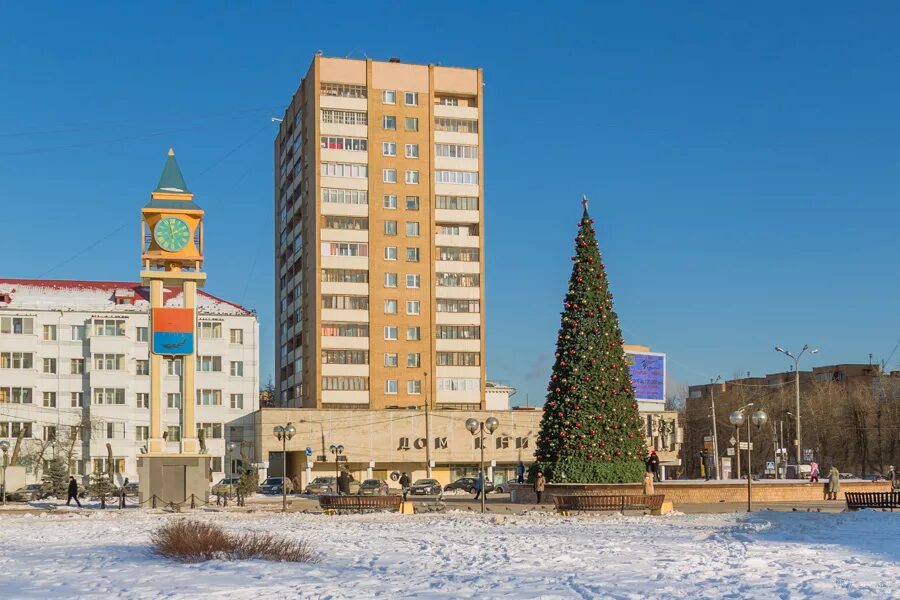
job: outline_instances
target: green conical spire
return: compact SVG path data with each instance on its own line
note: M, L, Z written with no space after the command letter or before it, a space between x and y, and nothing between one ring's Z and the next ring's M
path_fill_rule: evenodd
M164 168L155 192L170 193L191 193L187 187L182 174L175 157L174 150L170 147Z

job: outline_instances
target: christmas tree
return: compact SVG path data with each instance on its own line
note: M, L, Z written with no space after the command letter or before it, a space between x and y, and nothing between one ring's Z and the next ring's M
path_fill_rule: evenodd
M557 341L557 351L541 422L532 474L539 469L553 482L597 483L634 482L642 480L646 453L642 427L623 347L623 341L591 219L584 199L584 212L576 239L576 252Z

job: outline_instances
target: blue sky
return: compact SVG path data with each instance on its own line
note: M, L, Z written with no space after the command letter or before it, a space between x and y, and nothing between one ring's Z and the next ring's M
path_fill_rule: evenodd
M272 143L277 129L269 118L280 115L317 49L327 54L485 68L485 157L488 375L520 389L516 401L540 403L548 380L582 194L588 195L626 340L668 353L670 376L683 383L701 383L716 375L785 370L789 363L772 349L775 342L795 349L807 341L821 350L807 365L886 359L900 336L899 281L891 264L900 251L898 192L900 5L881 1L854 6L833 2L729 4L717 2L608 4L482 3L425 6L421 3L270 3L156 2L96 5L7 3L0 21L0 199L3 209L0 272L3 276L130 280L138 275L138 215L161 171L168 147L174 145L186 179L207 213L208 291L258 309L262 328L262 379L273 372ZM900 351L888 366L900 369Z

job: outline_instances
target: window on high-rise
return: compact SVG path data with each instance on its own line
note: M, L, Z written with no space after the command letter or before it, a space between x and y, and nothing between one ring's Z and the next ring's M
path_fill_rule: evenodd
M397 126L396 125L396 116L385 115L383 118L383 129L388 130L396 130Z
M404 92L404 104L408 106L414 106L418 105L418 92Z
M398 257L398 250L396 246L388 246L384 248L384 256L385 260L396 261Z
M435 143L435 156L441 157L474 159L478 159L478 146L471 145L444 143Z
M398 353L385 353L383 363L385 367L393 368L398 366Z
M478 172L474 171L437 170L435 173L435 183L457 184L466 185L477 185L479 181Z
M331 123L353 125L367 125L367 112L363 111L351 111L328 109L321 109L321 121L324 123Z
M407 380L407 393L411 395L417 395L421 394L422 390L422 384L421 380Z
M383 183L397 183L397 170L392 168L384 168L383 171Z
M383 200L383 207L386 209L397 209L397 195L384 195Z
M478 133L478 120L441 117L435 117L435 131L441 131L471 133Z
M396 326L388 325L384 327L384 332L383 330L385 340L393 341L398 339L398 327Z
M421 365L421 353L407 353L407 368L419 368Z
M385 382L385 394L393 395L398 393L398 381L394 379L386 379Z
M396 104L396 90L384 90L382 94L383 99L383 103L388 104Z
M405 170L405 182L408 184L418 184L420 179L418 170Z
M478 210L478 197L454 196L438 195L435 199L436 209L462 210Z
M418 196L406 196L406 210L419 210L420 203Z
M397 150L397 142L383 142L383 152L382 152L384 156L396 156Z
M384 223L384 235L397 235L397 221L393 220L386 220Z
M412 327L407 327L406 338L409 341L421 341L421 328L418 326L414 326Z
M412 237L418 237L420 234L420 226L419 222L410 221L405 223L405 227L406 235Z
M397 314L398 310L398 301L395 299L386 299L384 302L384 314Z
M406 158L419 158L419 144L405 144L405 154Z
M397 273L384 273L384 287L391 288L396 288L398 285L398 277Z
M420 283L421 279L420 275L416 274L406 274L406 287L414 289L420 287Z
M406 303L406 311L407 315L420 315L420 301L416 300L408 300Z
M414 117L405 117L405 130L414 132L419 130L419 122L418 118Z
M417 247L408 247L406 250L406 262L419 262L420 257L419 248Z

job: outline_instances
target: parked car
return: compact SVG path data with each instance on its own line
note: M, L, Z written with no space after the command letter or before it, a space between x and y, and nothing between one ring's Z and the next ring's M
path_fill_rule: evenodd
M877 474L871 474L864 477L865 480L875 482L886 481L887 479L884 475L875 473Z
M389 492L389 485L384 480L376 479L367 479L360 484L357 493L360 495L387 495Z
M855 479L857 478L854 474L841 472L840 475L840 479Z
M259 485L259 493L266 495L279 495L283 494L283 483L285 479L281 477L268 477ZM286 482L287 493L292 493L292 485L289 479Z
M455 490L463 490L469 493L474 493L477 485L477 478L473 477L462 477L442 488L446 491ZM487 480L485 482L485 491L489 493L495 490L494 482Z
M316 495L334 493L337 491L336 477L316 477L313 481L308 484L304 492L305 494Z
M240 481L240 477L225 477L212 487L211 491L213 495L224 496L235 491Z
M126 496L134 496L138 495L139 491L139 484L136 482L130 482L123 486Z
M411 485L408 491L409 494L416 495L438 495L442 493L442 486L436 479L420 479Z
M39 500L47 497L47 493L43 489L43 484L37 483L33 484L30 484L11 492L6 495L8 499L15 502L29 502Z

